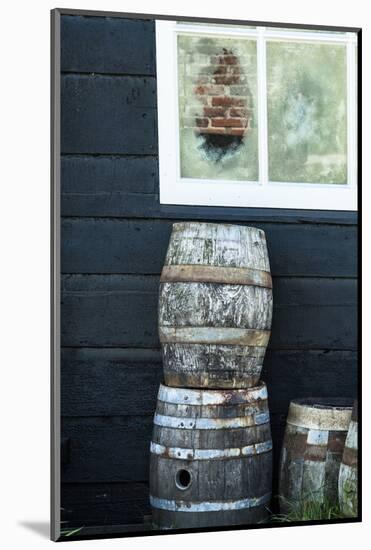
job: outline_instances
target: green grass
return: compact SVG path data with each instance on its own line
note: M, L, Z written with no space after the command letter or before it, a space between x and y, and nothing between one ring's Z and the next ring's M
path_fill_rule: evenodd
M60 531L60 535L63 537L70 537L80 532L84 527L83 525L82 527L74 528L62 527ZM64 524L68 523L68 521L63 520L59 523ZM63 507L59 510L61 510L61 513L63 513L65 509Z
M272 514L270 521L278 523L284 523L306 521L313 521L339 519L345 517L341 512L339 505L327 501L321 502L312 498L304 499L300 501L291 501L282 497L278 497L286 510L286 513L276 514Z
M61 529L60 534L65 537L69 537L74 535L81 531L83 528L84 527L80 527L78 528L74 528L70 529L66 528Z

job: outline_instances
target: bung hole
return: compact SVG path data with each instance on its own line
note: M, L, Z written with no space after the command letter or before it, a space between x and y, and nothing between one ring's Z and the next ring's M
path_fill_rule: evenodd
M188 488L190 486L191 482L191 475L189 471L184 469L179 469L176 475L176 480L175 478L176 485L179 489L184 490Z

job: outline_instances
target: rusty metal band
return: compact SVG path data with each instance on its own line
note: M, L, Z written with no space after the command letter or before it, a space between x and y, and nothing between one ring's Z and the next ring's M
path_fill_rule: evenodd
M358 454L357 449L355 449L349 448L345 446L342 458L342 463L348 466L353 467L357 467L358 461Z
M215 459L238 458L260 454L268 452L272 450L272 440L262 442L238 448L214 449L197 449L189 448L167 447L152 441L150 445L150 453L168 458L182 460L204 460Z
M254 426L268 423L270 419L269 412L265 412L254 414L231 418L210 418L180 417L163 415L155 412L154 419L154 425L175 429L194 430L205 430L228 429L248 428Z
M270 501L271 497L270 492L260 497L254 498L249 498L232 501L215 501L193 502L178 500L163 499L150 495L150 503L153 508L178 512L213 512L233 510L240 510L254 507L266 504Z
M266 400L268 396L266 385L262 382L258 386L244 389L228 390L202 390L183 388L176 388L160 384L158 395L158 400L168 403L183 405L216 405L231 404L235 405L252 403L258 400Z
M250 285L268 288L272 288L272 280L270 272L251 268L241 268L203 265L165 265L162 270L160 282L193 282L216 283L242 285Z
M291 402L287 419L287 423L296 426L307 429L322 430L348 431L351 418L352 408L337 409L331 408L318 408L300 404L293 402Z
M205 344L243 345L262 347L266 347L269 341L270 335L270 331L266 330L262 330L235 328L196 327L171 327L159 326L159 337L161 343L182 343Z

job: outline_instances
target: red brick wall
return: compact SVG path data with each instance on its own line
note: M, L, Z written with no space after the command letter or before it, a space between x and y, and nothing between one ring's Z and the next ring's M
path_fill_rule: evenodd
M249 90L247 84L247 76L244 72L237 56L225 48L220 55L210 55L208 64L201 68L193 91L197 100L204 107L198 108L194 117L188 117L183 120L184 128L194 128L198 134L226 135L243 136L252 124L252 107L249 103Z

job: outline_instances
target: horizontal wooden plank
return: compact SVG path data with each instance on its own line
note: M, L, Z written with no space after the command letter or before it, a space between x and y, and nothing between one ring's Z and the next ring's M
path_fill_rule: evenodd
M290 401L297 398L312 397L344 397L355 398L357 393L357 380L358 358L357 352L349 351L309 350L302 351L282 350L268 350L264 363L261 377L267 384L269 400L269 407L272 414L282 415L286 416Z
M98 153L153 154L157 152L157 122L156 99L156 83L154 77L142 77L96 76L64 74L61 80L61 153Z
M158 157L131 157L75 155L63 155L61 159L62 186L61 201L62 216L85 217L115 217L171 219L175 217L182 219L205 220L253 223L259 222L298 223L318 223L356 225L357 221L357 212L245 208L217 207L182 206L160 205L159 198Z
M300 223L312 223L356 225L358 217L357 212L347 211L303 210L295 209L261 208L215 207L186 206L171 205L159 205L159 217L164 218L174 218L196 220L215 220L236 221L248 223L257 222Z
M121 196L138 196L143 202L148 194L158 193L158 157L117 157L107 156L97 157L92 156L66 155L61 157L61 183L62 203L68 197L66 212L73 211L72 216L79 215L80 206L91 197L96 204L100 204L103 211L107 208L111 197L114 202L124 202ZM66 213L62 207L62 214Z
M114 482L147 481L149 473L149 446L152 432L153 420L153 415L146 416L114 417L90 417L80 418L62 417L61 429L62 437L69 440L69 460L62 465L62 482Z
M110 193L106 192L91 194L65 193L61 192L61 211L63 216L80 216L82 211L89 212L88 216L100 216L102 211L113 211L118 213L118 217L149 218L159 217L158 199L158 194L115 192Z
M147 284L145 276L137 278L132 276L100 278L95 276L93 281L88 275L87 287L83 288L84 282L83 277L78 277L76 290L71 286L73 282L71 278L64 284L68 290L63 291L61 323L62 323L61 334L62 341L64 346L145 347L158 347L157 318L158 284L154 277L150 277Z
M147 416L123 417L62 417L62 436L69 439L69 461L62 466L62 483L75 483L79 482L90 483L142 482L148 481L149 471L149 449L153 426L153 415ZM281 416L272 413L271 418L272 426L280 426L282 422Z
M61 19L61 71L104 73L155 75L155 21L149 20L102 17L64 16Z
M112 275L70 275L63 278L61 329L62 345L72 347L135 347L159 348L157 314L159 278L154 276ZM276 349L357 349L357 304L356 279L274 278L273 285L274 304L272 333L269 348Z
M267 222L272 223L288 223L292 224L305 223L339 225L357 225L357 214L353 212L307 211L273 209L218 207L202 207L196 206L167 208L159 204L159 193L150 193L125 192L126 181L122 181L122 191L85 192L81 193L70 191L61 193L61 211L63 217L94 217L170 219L208 221L223 221L237 223L246 223L250 224Z
M62 436L69 439L69 460L62 465L62 483L95 483L144 482L148 481L149 471L149 448L153 426L153 415L147 416L123 417L62 417ZM280 453L286 421L287 409L285 408L279 413L270 411L270 418L272 431L275 471L276 477ZM319 397L328 397L334 393L339 397L339 393L333 391L329 392L321 388L316 388L315 395ZM355 393L347 390L345 397L355 397ZM295 392L296 398L299 393Z
M83 416L150 415L154 413L155 406L159 385L163 380L162 360L160 350L126 349L81 349L62 349L61 360L61 415L66 416Z
M63 470L62 478L66 482L82 482L103 481L112 482L132 480L146 480L148 475L148 447L151 436L153 414L147 416L125 417L77 417L63 418L62 427L63 439L69 441L69 459ZM356 394L357 380L356 366L357 360L356 354L351 352L334 352L316 351L296 352L292 351L278 352L268 351L263 372L263 379L267 380L274 447L275 485L277 480L277 469L288 407L290 400L299 397L333 397L340 396L354 398ZM89 396L92 384L102 383L104 377L110 379L111 372L106 370L106 354L111 350L81 350L79 356L80 362L68 361L66 356L62 367L65 371L64 375L71 378L68 386L61 385L67 393L74 390L73 372L76 368L78 377L89 368L95 369L95 381L87 374L86 385L77 389L71 404L76 406L79 395L81 399L80 409L73 411L88 414L94 412L94 401L96 395ZM105 405L108 413L115 414L121 408L122 414L129 414L130 402L126 406L124 393L117 390L117 379L113 375L111 390L106 385L107 395L95 410L101 412ZM144 411L155 407L155 388L146 385L149 397L149 403L145 405L140 396L141 389L137 386L130 391L138 396ZM131 360L136 355L136 350L113 350L117 360L121 354L128 355ZM72 358L76 350L64 350ZM157 356L152 366L154 370L158 369ZM126 373L132 366L122 368Z
M144 516L150 514L148 483L62 483L61 488L62 521L67 522L62 526L65 528L97 525L103 527L116 524L143 524ZM79 534L83 535L87 533L84 528Z
M66 416L115 416L150 415L154 413L159 384L163 378L161 354L160 350L92 348L63 348L62 352L61 369L61 415ZM317 395L355 397L357 389L357 353L352 351L319 351L268 350L264 362L262 378L267 384L269 392L269 403L271 412L278 415L286 414L290 401L295 398Z
M160 281L160 275L144 275L130 274L120 275L72 274L65 274L61 276L61 290L66 293L71 292L96 292L100 293L113 292L127 292L158 293Z
M141 220L85 218L63 218L62 223L62 273L160 273L163 265L172 227L172 220ZM354 277L357 273L357 230L355 226L300 224L278 224L262 222L256 225L266 232L272 276L303 276Z

